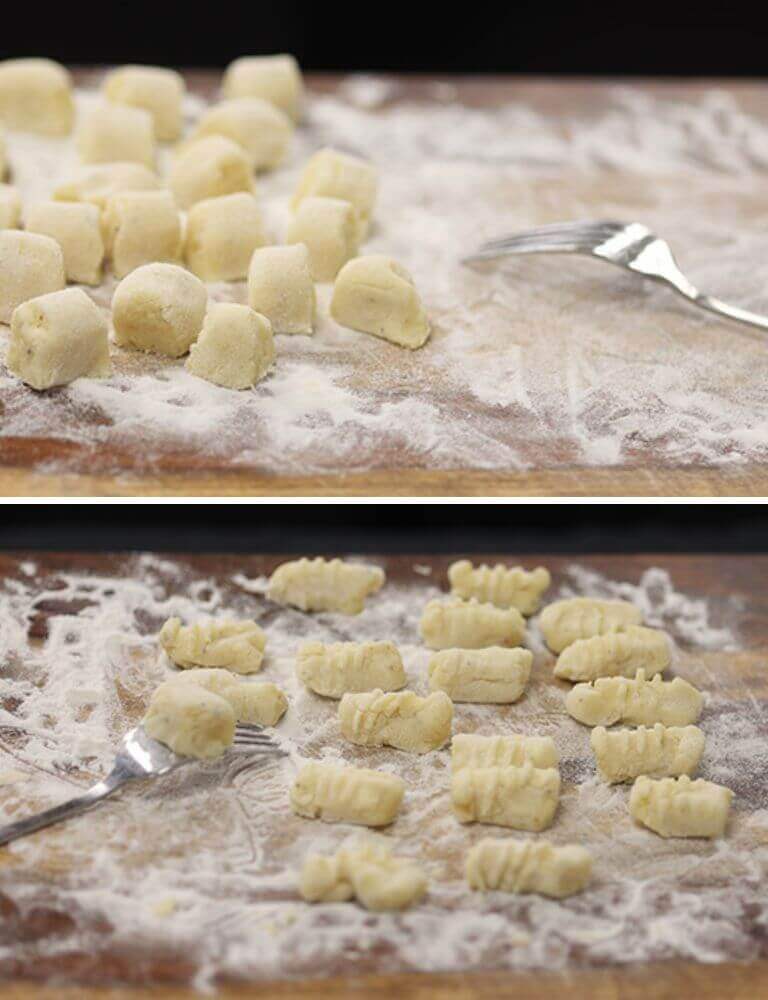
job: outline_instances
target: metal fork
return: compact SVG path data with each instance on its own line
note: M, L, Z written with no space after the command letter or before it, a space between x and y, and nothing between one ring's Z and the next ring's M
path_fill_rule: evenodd
M668 244L640 223L623 223L615 221L585 221L548 225L484 243L475 253L464 259L464 263L495 259L502 256L533 253L572 253L595 257L641 275L667 284L690 302L720 316L768 331L768 318L728 304L700 292L681 272Z
M33 832L88 811L131 781L164 775L196 759L176 754L163 744L149 736L140 724L125 735L111 771L103 780L94 785L83 794L37 814L0 828L0 846ZM287 755L260 725L241 723L236 726L233 747L247 747L253 754L276 757Z

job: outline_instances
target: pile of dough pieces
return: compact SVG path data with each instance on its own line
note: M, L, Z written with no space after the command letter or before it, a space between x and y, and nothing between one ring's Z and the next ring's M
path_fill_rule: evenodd
M255 173L277 169L286 157L293 131L302 116L304 87L300 70L292 55L239 57L224 71L220 102L208 108L186 137L183 133L184 79L165 67L124 66L106 74L99 104L76 121L72 82L67 69L45 58L0 61L0 322L12 326L7 367L33 389L42 390L83 377L106 377L111 373L108 321L82 286L99 285L106 262L119 282L113 297L111 314L115 345L176 358L186 355L190 373L231 389L247 389L265 376L275 360L274 334L312 334L316 319L316 282L334 282L330 313L339 324L414 350L426 342L431 328L410 274L387 255L357 255L370 230L377 192L377 175L372 163L329 147L313 154L303 170L291 202L292 217L280 246L269 243L256 194ZM19 192L5 180L14 167L13 141L2 128L73 138L82 165L76 174L53 189L50 200L22 208ZM205 282L235 281L247 279L248 304L209 303ZM171 168L163 180L156 173L158 142L175 144Z
M478 566L464 559L449 566L450 597L426 603L420 622L421 639L433 652L427 669L428 696L404 689L407 679L400 652L391 641L302 643L294 664L298 680L316 696L337 700L340 735L352 744L423 754L451 745L451 802L456 819L538 834L554 823L561 790L558 752L552 739L544 736L452 734L454 703L510 704L523 696L530 677L533 655L524 646L527 616L536 615L551 581L548 570ZM683 678L661 679L671 660L671 642L664 633L642 625L640 609L625 601L572 598L548 604L537 618L548 648L557 655L554 677L575 683L565 697L565 710L581 724L592 727L591 742L599 776L608 783L633 782L628 808L633 819L663 837L718 837L724 834L732 797L731 789L692 777L704 750L704 734L696 725L704 703L701 693ZM286 711L287 699L274 685L244 682L231 675L255 673L262 667L266 638L255 622L207 621L187 626L172 617L159 633L162 647L181 672L154 693L144 723L147 732L179 753L215 757L230 746L238 720L274 726ZM306 901L356 900L374 910L402 910L425 895L427 878L413 861L393 856L391 846L370 835L348 843L332 856L309 855L299 876L299 891ZM473 845L466 858L466 878L472 890L539 893L561 899L585 889L592 875L592 856L582 845L486 838ZM289 792L292 811L305 818L377 828L393 823L403 806L407 784L398 776L381 771L308 760L300 768ZM306 612L361 613L367 598L381 590L386 576L377 566L304 558L279 565L270 577L267 597ZM610 730L618 722L634 727Z

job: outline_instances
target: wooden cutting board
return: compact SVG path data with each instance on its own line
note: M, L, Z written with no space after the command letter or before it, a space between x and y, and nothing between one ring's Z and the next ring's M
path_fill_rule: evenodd
M432 265L436 248L452 247L450 263L485 236L566 218L611 216L647 222L672 241L691 276L722 297L768 312L760 242L767 205L762 127L768 128L764 84L739 83L561 82L504 78L458 79L398 78L353 84L338 77L310 76L312 93L337 97L358 115L382 117L406 108L405 128L425 149L410 148L399 125L392 132L399 152L382 151L384 179L380 242L372 248L405 257L425 290L435 329L430 346L413 355L366 336L344 340L322 332L306 348L293 337L278 343L277 391L264 382L256 406L234 393L214 400L223 416L204 421L194 392L169 390L147 424L139 401L125 419L136 378L147 371L162 373L163 365L117 352L116 371L127 380L106 404L96 388L71 397L67 389L38 394L10 385L0 403L0 495L577 495L768 495L768 468L757 448L766 421L764 341L757 335L690 309L669 293L588 262L527 261L509 266L509 280L464 269L447 274L448 258ZM325 110L300 131L301 155L330 140L356 150L359 118L339 119ZM477 126L459 116L463 107L498 114L499 150L495 149L493 121ZM190 73L191 92L210 99L218 80L208 73ZM306 389L316 393L305 414L287 411ZM430 128L438 128L446 148L432 157ZM177 407L187 405L190 428L205 423L186 438ZM400 171L424 178L410 198ZM462 199L453 167L466 173L471 192ZM304 374L289 376L280 367L284 351ZM668 159L654 159L658 124L658 143L671 142ZM83 72L78 82L95 86L99 74ZM477 227L467 229L467 211L477 214ZM111 284L96 294L108 306ZM478 326L464 345L463 330ZM410 150L414 165L399 163ZM291 181L301 165L295 153Z

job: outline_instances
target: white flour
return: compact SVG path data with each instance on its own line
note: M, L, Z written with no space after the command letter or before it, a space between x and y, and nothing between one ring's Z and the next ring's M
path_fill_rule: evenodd
M264 579L236 561L216 579L183 563L147 556L123 561L118 572L49 572L22 565L0 592L0 696L0 777L1 822L59 802L105 773L120 735L140 718L148 696L167 668L158 662L156 632L166 616L231 613L256 617L269 634L264 677L285 687L291 706L276 732L291 758L257 768L241 758L186 767L166 779L130 789L88 816L11 845L0 868L0 900L7 895L16 909L0 946L0 969L43 975L61 953L78 957L81 980L92 974L101 951L121 957L118 974L136 982L152 981L156 963L180 961L185 976L202 988L223 977L263 978L397 970L554 969L611 962L687 957L707 962L762 956L768 907L761 883L768 858L767 709L750 696L738 674L740 601L706 600L679 592L663 569L650 569L637 585L610 580L582 567L567 567L567 582L550 593L621 594L637 601L654 624L663 624L681 644L675 670L708 692L702 724L708 740L701 775L728 784L736 791L734 815L725 841L666 841L633 825L627 814L628 790L597 782L586 730L564 715L563 685L551 681L551 665L534 622L528 636L536 657L530 691L513 707L456 705L455 731L540 733L553 736L560 752L565 791L549 839L586 844L595 854L595 882L585 894L561 903L540 898L472 894L462 879L467 848L483 836L521 834L455 822L449 804L447 751L417 757L390 750L365 750L340 741L333 702L309 694L293 678L293 655L300 641L392 638L401 647L412 687L424 692L427 654L417 643L417 622L424 603L438 593L444 570L419 562L404 582L388 584L359 617L311 616L274 606L261 595ZM296 871L308 850L332 851L356 829L299 819L288 809L287 790L299 761L306 756L381 768L401 774L408 786L404 811L387 833L400 853L420 859L432 879L426 902L403 915L371 914L352 904L306 905L296 897ZM48 934L22 932L40 908L69 914ZM48 639L28 640L29 621L48 608Z
M606 88L577 99L571 118L557 117L531 96L486 111L459 105L454 85L432 84L423 103L400 103L398 83L373 77L352 77L332 96L314 96L286 167L257 181L268 229L278 241L285 231L290 193L307 155L326 143L370 157L380 170L381 188L375 226L365 251L390 253L411 269L435 326L431 342L416 354L336 326L326 314L331 286L320 286L320 319L315 336L278 337L275 373L250 392L233 393L187 375L181 364L115 350L115 375L104 381L80 380L67 388L36 396L0 368L1 434L64 439L99 451L99 458L71 458L71 467L120 469L124 452L142 467L161 466L166 453L181 451L223 467L241 465L277 474L395 467L514 468L645 463L736 465L768 456L765 337L692 310L667 291L592 262L567 258L530 259L470 269L458 260L486 237L557 219L612 216L643 221L670 239L690 277L708 291L752 309L768 312L768 259L765 236L768 117L758 117L748 100L706 89L687 100L632 88ZM76 161L70 144L12 132L9 157L26 205L45 196ZM213 298L245 300L244 283L211 285ZM107 307L114 285L109 279L95 297ZM97 99L91 91L80 93L81 108ZM199 112L201 100L189 99L188 118Z

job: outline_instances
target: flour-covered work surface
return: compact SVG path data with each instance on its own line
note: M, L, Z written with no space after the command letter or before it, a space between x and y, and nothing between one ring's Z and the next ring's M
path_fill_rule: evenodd
M269 241L284 242L290 222L290 198L310 154L328 146L372 160L380 182L375 214L359 252L391 256L411 272L431 325L431 338L415 352L341 326L328 314L332 284L318 283L318 317L313 336L276 334L274 366L253 388L233 392L196 376L179 361L112 346L113 374L35 393L0 366L0 446L13 462L30 462L38 471L103 473L246 469L269 476L412 469L495 470L694 466L739 472L765 460L768 450L765 337L692 309L665 289L594 262L567 257L532 258L468 267L459 259L489 237L552 221L603 217L640 221L670 240L686 273L705 291L758 312L768 313L768 269L765 232L768 119L760 87L562 85L519 83L418 83L350 76L335 82L310 80L304 121L297 126L283 166L257 178L256 191ZM7 159L25 208L47 199L78 163L74 143L7 129ZM187 135L217 94L218 79L189 77L184 109ZM75 106L80 119L98 104L99 75L82 76ZM246 302L246 283L207 283L211 300ZM106 311L116 284L111 276L91 293ZM0 358L5 357L8 330L0 325ZM159 167L166 174L170 155L166 145Z
M646 627L664 630L672 639L672 664L664 683L678 676L705 694L699 725L706 742L696 776L734 792L726 833L711 840L660 836L630 817L630 786L600 780L587 728L565 711L570 684L552 676L555 657L545 646L536 614L528 620L524 642L533 655L530 681L515 704L454 703L452 734L550 737L558 754L562 791L546 841L592 856L592 875L570 899L476 891L468 886L464 867L472 857L475 890L484 879L479 843L489 837L541 844L540 836L459 820L451 807L451 748L414 754L345 740L337 716L339 701L319 695L297 677L296 651L306 642L392 642L402 655L407 687L423 697L430 691L429 657L418 628L425 604L447 594L449 558L360 559L386 570L386 584L367 596L362 613L306 612L268 598L267 580L280 558L53 556L0 559L0 824L63 801L106 774L122 734L142 719L154 689L170 675L157 635L168 618L191 623L207 617L252 620L248 668L286 693L270 729L287 756L259 761L237 748L214 760L191 762L165 778L134 786L87 815L0 848L0 975L85 983L184 981L203 988L219 981L412 971L558 970L682 958L708 963L766 958L764 878L768 856L768 802L764 778L768 761L768 618L760 587L767 569L764 558L644 557L524 558L525 566L546 565L553 575L544 603L575 596L620 599L634 604ZM294 811L292 787L300 770L311 763L373 769L405 784L405 797L393 823L372 835L408 875L412 907L400 913L368 911L370 900L306 903L299 893L301 871L309 855L334 856L361 827L310 819ZM192 647L176 622L163 630L162 647L180 663ZM634 811L642 820L646 785L636 784ZM306 898L313 898L315 869L304 872Z

